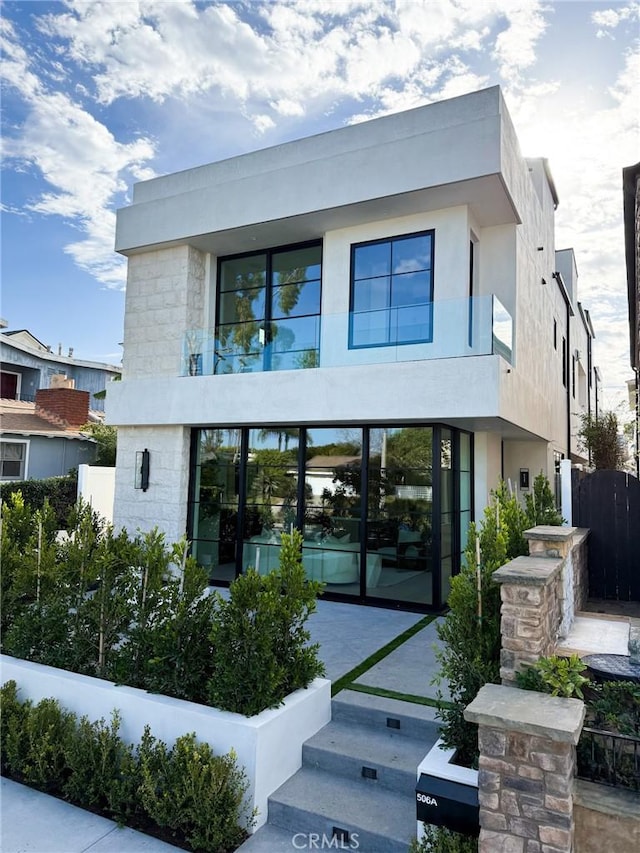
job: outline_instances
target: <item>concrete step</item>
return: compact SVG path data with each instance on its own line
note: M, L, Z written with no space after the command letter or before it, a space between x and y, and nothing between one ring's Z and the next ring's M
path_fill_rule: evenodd
M361 784L364 780L356 781L332 775L320 770L303 767L269 798L269 824L294 834L302 834L297 838L334 838L333 846L343 850L357 848L362 853L406 853L411 838L415 837L416 819L415 797ZM336 842L342 838L342 847Z
M436 717L436 710L433 706L416 704L355 691L343 690L332 700L332 721L381 730L412 739L421 740L428 744L433 744L439 735L439 722Z
M302 754L303 766L362 782L370 788L386 788L411 797L415 788L417 767L436 740L436 733L430 740L410 738L391 729L372 728L345 722L332 721L304 744Z
M297 837L291 830L285 830L268 823L261 827L237 849L243 853L294 853L297 843L300 849L307 850L309 846L306 838Z

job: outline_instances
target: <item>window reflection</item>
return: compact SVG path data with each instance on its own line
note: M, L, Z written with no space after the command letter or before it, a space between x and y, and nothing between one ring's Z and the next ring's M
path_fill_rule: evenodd
M218 299L214 372L220 374L317 367L319 360L319 325L321 290L321 244L294 248L271 250L244 256L220 259L218 269Z
M279 566L281 535L296 526L303 534L303 564L309 577L324 582L325 591L342 595L439 605L433 595L447 594L450 573L456 570L471 516L471 451L469 437L441 426L299 428L276 425L254 428L197 430L190 532L194 553L214 581L232 580L236 572L252 566L263 575ZM438 472L440 502L434 507L434 471Z

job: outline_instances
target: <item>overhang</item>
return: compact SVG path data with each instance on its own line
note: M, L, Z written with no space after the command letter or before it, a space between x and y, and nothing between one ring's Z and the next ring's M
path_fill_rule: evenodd
M128 255L164 246L189 244L204 251L229 253L248 250L254 243L260 247L321 237L326 231L359 223L467 204L481 227L522 221L518 210L531 186L499 88L494 88L322 134L139 184L135 188L133 204L117 213L116 251Z

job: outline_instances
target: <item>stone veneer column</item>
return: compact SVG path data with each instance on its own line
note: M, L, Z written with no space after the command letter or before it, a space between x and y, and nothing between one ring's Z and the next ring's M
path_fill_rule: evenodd
M530 556L562 558L566 561L564 571L569 575L563 585L566 594L570 593L573 600L568 605L572 614L584 608L588 595L587 547L588 529L566 526L539 525L524 532L524 536L528 543Z
M532 665L541 657L553 654L557 640L562 617L562 591L561 587L563 559L520 556L493 572L493 580L501 585L501 632L502 636L500 673L503 684L514 684L516 672L528 665Z
M464 712L465 719L479 725L479 782L480 820L479 853L572 853L574 834L573 805L573 785L575 750L584 719L584 704L576 699L565 699L500 685L486 684Z

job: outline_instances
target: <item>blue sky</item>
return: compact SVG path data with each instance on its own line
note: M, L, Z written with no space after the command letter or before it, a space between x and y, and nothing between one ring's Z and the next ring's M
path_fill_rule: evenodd
M522 0L275 0L271 2L206 2L199 0L70 0L66 2L3 1L1 22L3 94L2 251L2 314L11 329L27 328L42 341L86 359L120 363L127 262L113 251L115 211L128 203L134 182L497 84L501 85L525 156L547 156L559 194L556 247L575 249L579 275L579 300L590 310L596 331L596 361L603 373L606 407L618 404L630 372L622 216L621 171L640 159L640 3Z

